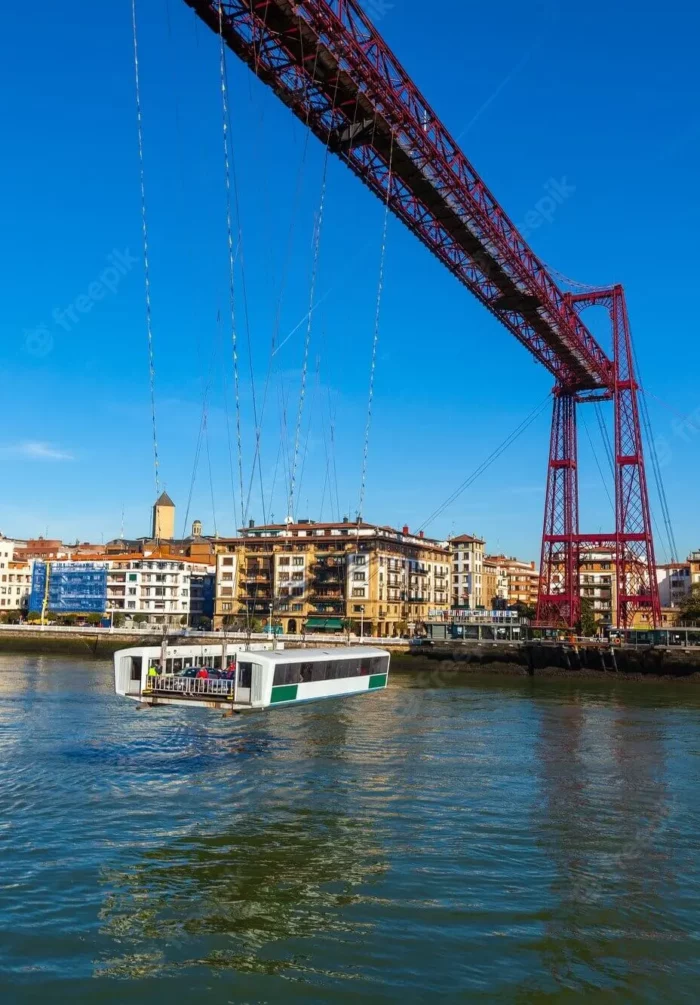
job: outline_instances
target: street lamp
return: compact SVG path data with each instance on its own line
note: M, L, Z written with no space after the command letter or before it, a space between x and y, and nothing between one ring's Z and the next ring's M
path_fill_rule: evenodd
M360 605L361 622L360 629L360 644L363 640L364 630L364 617L365 607Z

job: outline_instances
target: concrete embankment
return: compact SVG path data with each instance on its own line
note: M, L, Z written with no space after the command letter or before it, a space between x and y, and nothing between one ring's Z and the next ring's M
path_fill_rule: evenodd
M397 669L411 668L424 670L432 668L448 672L490 672L523 675L619 676L631 678L652 677L687 678L696 674L700 682L700 647L687 649L655 647L612 647L601 644L557 644L534 641L516 644L447 643L435 646L416 647L408 654L394 657L393 662Z
M397 646L386 640L379 644L392 651L392 664L395 670L414 672L427 670L454 673L492 673L516 675L561 676L560 675L688 678L696 675L700 682L700 648L622 647L614 648L599 644L506 643L448 642L430 646ZM160 635L97 631L69 632L53 631L49 628L32 630L4 628L0 633L0 652L73 655L109 659L116 650L138 646L159 646L163 640ZM208 636L172 636L169 644L220 646L224 641L221 633ZM340 639L306 640L305 645L310 648L343 645ZM300 646L301 642L287 641L287 647ZM229 638L230 643L246 640Z

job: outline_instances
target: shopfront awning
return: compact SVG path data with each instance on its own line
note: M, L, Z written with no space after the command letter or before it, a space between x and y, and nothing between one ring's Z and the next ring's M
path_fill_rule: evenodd
M325 618L321 617L309 617L306 621L306 630L317 630L342 631L344 627L343 619L334 617Z

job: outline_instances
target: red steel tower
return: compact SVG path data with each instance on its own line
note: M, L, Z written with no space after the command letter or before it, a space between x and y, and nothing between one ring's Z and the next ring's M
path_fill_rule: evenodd
M622 287L575 295L563 291L523 238L355 0L185 0L200 17L334 154L338 156L553 375L555 383L538 612L539 623L555 626L574 626L580 615L579 569L582 554L593 548L609 551L617 572L617 625L628 628L637 612L644 612L650 625L658 624L660 611L630 331ZM603 400L614 401L616 527L606 536L579 533L576 410L579 404ZM579 315L589 305L603 305L610 311L613 358L602 349Z

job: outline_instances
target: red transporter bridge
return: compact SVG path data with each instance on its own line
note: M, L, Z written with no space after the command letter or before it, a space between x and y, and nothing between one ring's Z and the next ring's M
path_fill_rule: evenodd
M521 236L355 0L185 0L201 18L276 94L313 133L357 174L490 311L556 378L543 537L538 622L544 625L573 627L580 618L579 555L592 550L611 552L617 571L617 626L630 627L638 611L655 627L661 618L630 329L622 286L579 295L564 292ZM576 413L578 405L606 400L614 402L615 428L614 445L616 528L609 535L579 533ZM583 308L594 305L606 307L610 318L613 352L611 360L581 319Z

